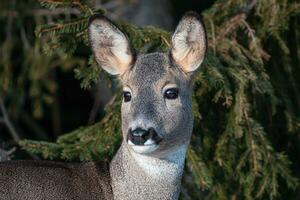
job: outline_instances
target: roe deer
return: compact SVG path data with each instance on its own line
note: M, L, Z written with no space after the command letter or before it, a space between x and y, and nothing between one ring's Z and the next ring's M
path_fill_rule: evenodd
M37 200L80 199L150 200L176 200L179 196L185 157L193 128L192 103L191 98L194 72L202 62L207 48L205 30L198 14L189 11L180 21L172 38L170 51L165 53L135 54L131 47L127 38L111 21L104 17L98 15L91 18L88 30L91 47L97 62L104 70L113 75L118 75L123 87L123 99L121 111L122 115L122 125L123 141L117 153L107 168L102 165L91 162L79 164L69 163L61 163L45 161L21 161L5 162L0 164L0 199L15 199L19 200L33 199Z

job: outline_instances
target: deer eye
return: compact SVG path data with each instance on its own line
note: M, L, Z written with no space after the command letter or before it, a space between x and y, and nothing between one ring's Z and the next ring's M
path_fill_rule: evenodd
M131 93L127 91L124 91L123 94L124 102L129 102L131 99Z
M174 99L178 98L178 91L179 93L178 88L169 88L171 89L167 89L164 93L164 98L169 99Z

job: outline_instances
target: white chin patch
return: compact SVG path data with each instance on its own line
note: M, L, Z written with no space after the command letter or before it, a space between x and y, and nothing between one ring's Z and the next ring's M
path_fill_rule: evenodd
M147 140L144 144L145 145L137 145L133 144L129 139L128 142L129 146L137 153L144 154L152 153L154 151L158 148L158 145L151 139Z

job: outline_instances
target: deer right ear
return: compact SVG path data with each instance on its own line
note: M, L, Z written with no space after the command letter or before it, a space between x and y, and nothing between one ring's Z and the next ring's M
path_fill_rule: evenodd
M121 75L132 65L133 59L133 54L129 42L127 38L110 20L103 16L99 15L95 15L91 17L89 24L88 31L90 45L94 55L97 62L101 67L109 73L113 75Z

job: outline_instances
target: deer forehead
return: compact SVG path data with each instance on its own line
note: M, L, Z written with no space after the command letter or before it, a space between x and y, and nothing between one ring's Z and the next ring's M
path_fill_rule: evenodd
M147 54L139 55L135 63L131 69L126 73L122 79L123 86L127 86L132 89L136 89L149 88L159 89L168 83L173 84L179 84L185 81L185 77L180 71L180 70L175 67L171 65L170 59L168 55L164 53L153 53Z

